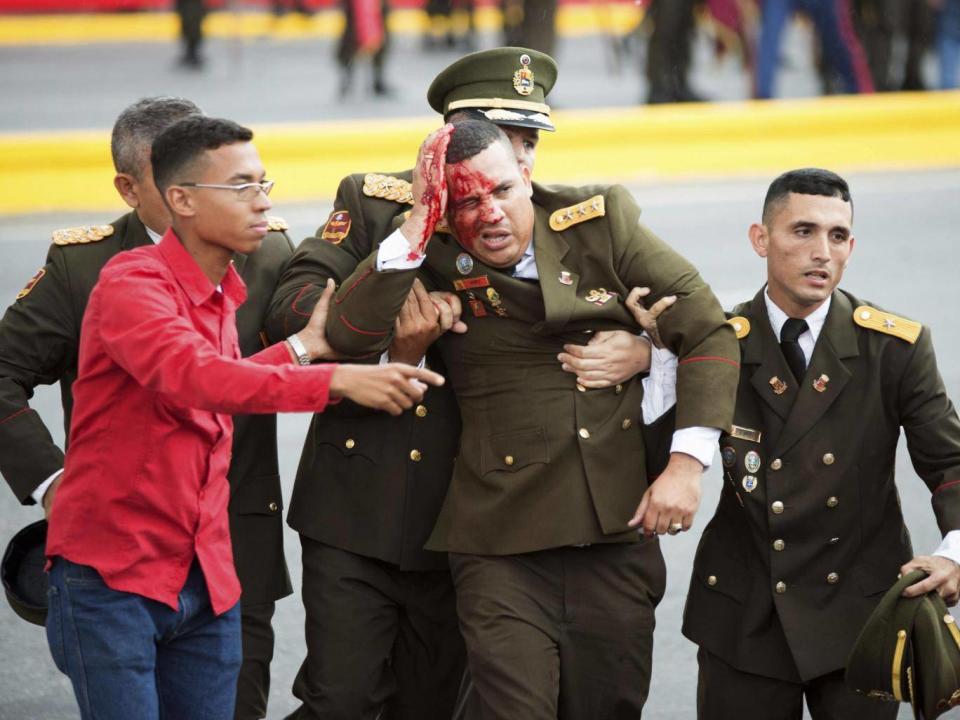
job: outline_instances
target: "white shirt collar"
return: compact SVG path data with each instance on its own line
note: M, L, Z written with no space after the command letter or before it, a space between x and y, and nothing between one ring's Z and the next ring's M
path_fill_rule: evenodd
M521 258L517 263L513 273L513 277L539 280L539 275L535 260L534 243L532 238Z
M809 328L797 339L804 353L809 364L815 346L828 314L832 300L831 295L822 305L805 318ZM779 341L782 328L789 316L770 298L768 288L764 288L764 299L770 323L775 336Z
M150 240L155 244L159 244L162 239L163 235L154 231L149 227L144 224L144 227Z

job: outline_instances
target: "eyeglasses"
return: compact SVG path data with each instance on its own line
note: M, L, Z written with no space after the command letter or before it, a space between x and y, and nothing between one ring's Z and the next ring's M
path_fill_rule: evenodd
M261 182L251 182L234 185L224 184L193 183L187 182L179 183L180 186L185 187L218 189L231 190L235 192L238 200L248 202L254 200L262 190L264 195L269 195L273 188L275 183L273 180L266 180Z

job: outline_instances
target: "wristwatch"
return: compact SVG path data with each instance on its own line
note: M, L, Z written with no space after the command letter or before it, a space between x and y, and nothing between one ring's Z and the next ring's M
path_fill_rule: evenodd
M299 365L306 366L311 364L311 360L304 345L297 335L294 334L285 339L290 346L296 356Z

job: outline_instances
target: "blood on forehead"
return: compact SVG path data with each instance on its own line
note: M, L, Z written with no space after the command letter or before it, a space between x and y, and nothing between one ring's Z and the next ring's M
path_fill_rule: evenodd
M469 169L462 162L448 167L448 184L451 202L455 203L472 198L482 201L491 194L500 183L481 172Z

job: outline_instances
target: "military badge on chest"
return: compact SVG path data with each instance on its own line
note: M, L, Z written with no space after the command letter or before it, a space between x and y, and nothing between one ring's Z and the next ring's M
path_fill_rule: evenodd
M589 290L584 299L588 302L601 306L604 305L616 296L616 293L609 291L603 288Z

